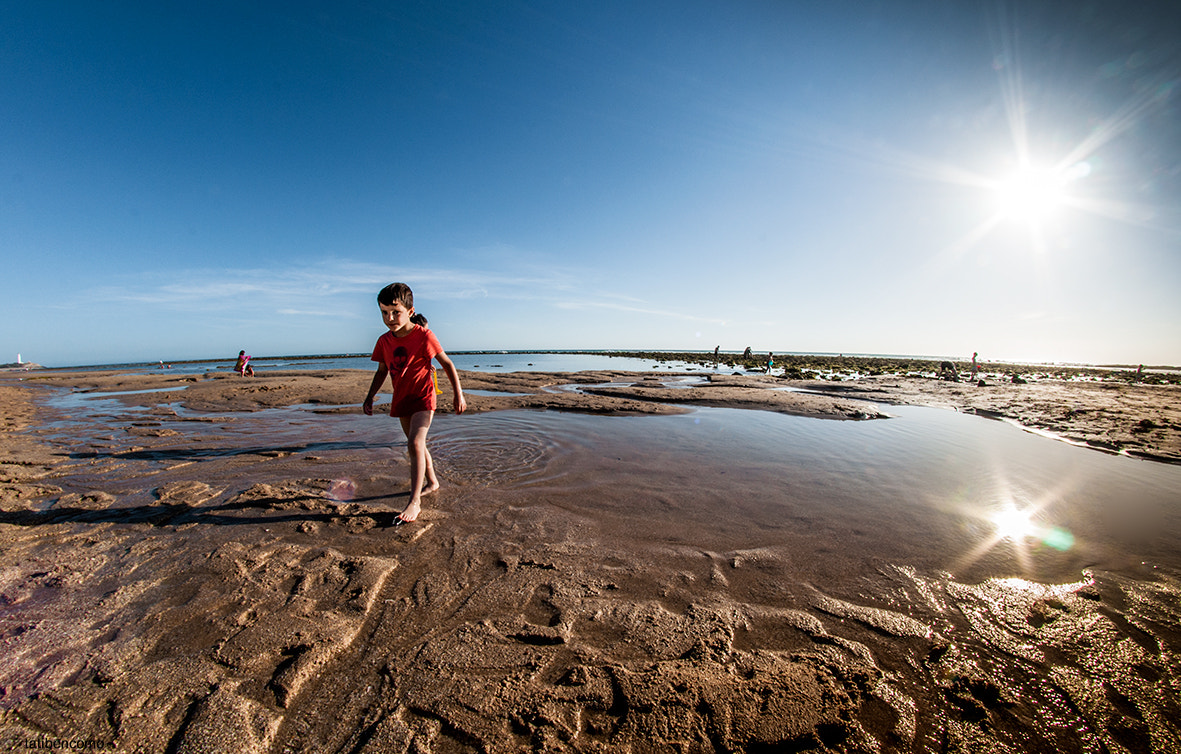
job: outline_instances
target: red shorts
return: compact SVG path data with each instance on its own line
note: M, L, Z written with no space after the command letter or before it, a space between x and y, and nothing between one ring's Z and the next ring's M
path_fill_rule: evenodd
M394 417L409 417L421 411L435 411L437 403L433 392L428 396L421 396L413 395L404 397L396 404L391 405L390 415Z

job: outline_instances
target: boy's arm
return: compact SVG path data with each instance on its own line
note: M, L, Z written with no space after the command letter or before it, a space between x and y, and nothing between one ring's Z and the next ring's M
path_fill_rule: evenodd
M445 353L441 352L436 355L436 359L442 367L453 387L454 393L454 409L456 414L462 414L466 408L466 401L462 391L460 380L457 369Z
M363 404L363 410L366 415L372 415L373 411L373 401L383 385L388 375L388 369L385 364L379 362L371 383L367 396Z

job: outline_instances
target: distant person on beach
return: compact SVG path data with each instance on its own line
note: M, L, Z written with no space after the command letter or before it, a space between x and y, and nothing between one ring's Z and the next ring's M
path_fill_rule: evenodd
M959 382L959 378L958 373L953 363L949 361L941 361L940 368L939 378L946 381L955 382Z
M774 366L773 354L769 351L767 359L766 364L767 373L770 375Z
M748 359L752 358L752 350L750 346L747 346L744 351L743 356L744 359Z
M421 511L421 496L438 490L439 484L426 443L428 433L437 404L431 359L437 360L453 385L455 414L462 414L467 407L457 369L445 353L434 334L425 327L426 319L415 312L411 288L403 283L391 283L378 294L378 303L388 331L379 337L371 357L378 365L362 409L366 415L372 415L374 399L388 377L392 378L393 390L390 415L399 418L410 451L410 502L395 520L395 526L416 520Z
M243 376L254 376L254 371L249 362L252 357L250 355L246 355L244 350L241 350L238 356L234 369L238 373Z
M974 352L972 357L971 364L971 380L974 381L977 379L977 375L979 371L979 367L977 363L977 359L978 353Z

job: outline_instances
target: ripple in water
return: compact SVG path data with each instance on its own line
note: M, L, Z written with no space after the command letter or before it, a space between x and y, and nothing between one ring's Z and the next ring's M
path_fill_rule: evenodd
M555 476L551 471L552 463L569 452L569 446L560 439L561 432L555 427L539 427L539 423L548 424L542 417L526 414L522 416L490 415L471 416L432 425L429 445L432 456L448 476L472 483L512 486L550 480Z

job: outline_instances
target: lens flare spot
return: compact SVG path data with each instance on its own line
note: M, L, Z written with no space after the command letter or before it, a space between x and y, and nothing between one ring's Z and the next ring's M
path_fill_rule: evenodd
M1074 536L1068 531L1059 527L1052 527L1045 531L1042 536L1042 542L1050 547L1063 552L1072 548L1074 543Z
M330 485L328 491L329 498L337 502L349 502L355 497L356 489L356 485L352 480L346 479L339 479L333 481Z
M1090 163L1086 161L1081 161L1071 166L1064 171L1062 175L1064 181L1075 181L1085 178L1090 175L1092 171L1092 167Z

